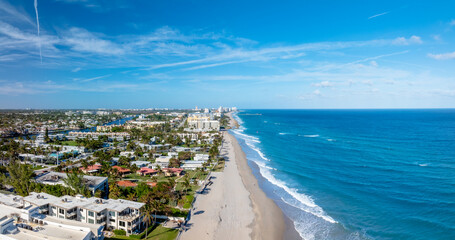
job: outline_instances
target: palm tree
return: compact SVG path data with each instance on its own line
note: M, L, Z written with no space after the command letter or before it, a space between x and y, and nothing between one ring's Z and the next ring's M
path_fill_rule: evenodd
M136 194L133 192L132 192L128 195L127 199L133 201L134 201L135 197L136 199Z
M185 175L183 184L185 193L186 196L188 188L191 186L190 182L189 175Z
M151 212L156 211L153 196L151 192L148 192L148 193L144 195L141 197L141 201L145 204L142 210L143 221L146 223L146 233L145 237L147 240L148 232L148 227L150 220L152 220L154 225L154 216Z
M119 187L114 183L115 184L111 184L109 188L109 198L116 199L118 199L120 197L121 193Z
M73 189L76 193L77 194L81 194L85 196L87 195L87 189L88 189L84 182L83 175L75 171L74 171L70 173L68 171L67 176L67 178L62 180L64 181L63 182L69 187Z
M6 177L6 175L2 175L1 179L5 183L10 185L14 187L15 191L20 195L22 196L26 196L30 193L32 183L31 180L33 173L33 172L29 166L25 164L20 164L17 160L13 160L6 168L9 173L9 177Z

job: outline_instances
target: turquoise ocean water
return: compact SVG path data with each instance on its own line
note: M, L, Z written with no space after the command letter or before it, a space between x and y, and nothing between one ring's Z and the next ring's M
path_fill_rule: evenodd
M238 112L235 117L241 125L240 129L230 130L238 140L246 154L253 171L267 195L276 201L293 223L302 238L309 239L455 239L455 110L438 110L248 110Z

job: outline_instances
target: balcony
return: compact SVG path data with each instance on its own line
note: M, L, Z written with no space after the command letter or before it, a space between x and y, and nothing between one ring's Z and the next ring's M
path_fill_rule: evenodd
M141 216L139 215L141 214L136 214L130 213L132 214L119 214L118 219L121 220L127 221L131 221Z
M67 212L66 217L69 218L77 215L77 211L72 211L74 212Z

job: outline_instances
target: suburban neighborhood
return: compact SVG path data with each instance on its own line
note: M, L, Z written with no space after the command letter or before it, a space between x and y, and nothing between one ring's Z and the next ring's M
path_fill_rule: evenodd
M210 172L224 170L224 159L219 155L223 140L223 131L229 128L229 118L225 113L236 110L235 108L199 109L187 110L153 109L133 110L54 110L50 111L40 110L5 111L0 114L0 165L1 179L0 204L0 237L7 239L29 239L47 237L55 239L175 239L182 231L198 191L210 183Z

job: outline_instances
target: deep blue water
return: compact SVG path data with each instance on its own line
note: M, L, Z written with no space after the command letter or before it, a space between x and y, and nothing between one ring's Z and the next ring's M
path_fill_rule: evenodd
M250 164L260 181L261 186L271 198L273 198L291 220L302 237L308 239L455 239L455 110L439 110L253 110L241 111L236 115L242 127L232 131L245 151ZM258 113L263 115L249 115Z

